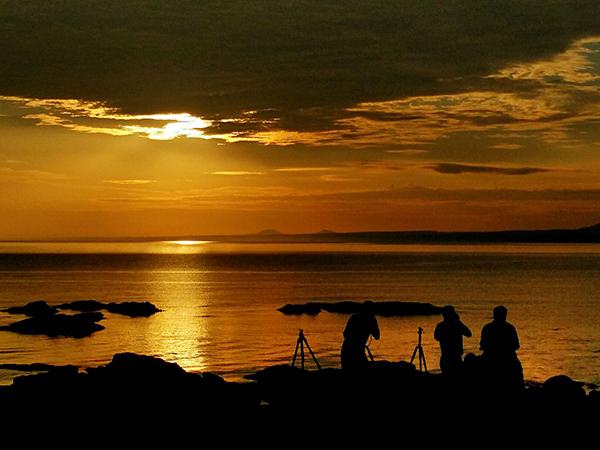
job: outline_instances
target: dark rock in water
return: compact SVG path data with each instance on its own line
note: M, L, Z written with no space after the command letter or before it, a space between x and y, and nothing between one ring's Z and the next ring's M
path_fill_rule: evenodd
M112 302L107 304L93 300L80 300L64 304L58 306L59 309L64 309L80 311L95 311L106 310L112 313L122 314L133 317L147 317L161 311L156 306L149 302L126 302L120 303Z
M57 313L57 309L48 305L45 301L35 301L27 304L23 306L15 307L11 307L3 311L12 314L23 314L31 317L38 316L51 315Z
M361 309L362 303L356 302L346 301L341 302L333 303L325 303L321 302L313 303L310 302L306 304L309 307L313 307L318 305L324 311L332 313L351 314L358 313ZM375 305L382 304L374 302L373 310L375 313Z
M105 317L103 313L98 311L93 311L91 312L85 312L75 315L89 320L95 322L100 322L100 321L105 319Z
M42 363L21 364L9 363L0 364L0 369L27 372L45 372L56 369L60 368L69 367L67 366L59 366Z
M57 314L53 315L43 315L35 316L8 325L0 328L2 330L14 332L22 334L43 335L52 337L65 336L69 337L82 338L104 329L104 326L95 323L102 319L102 314L83 313L74 315Z
M46 335L52 337L63 336L79 338L86 337L105 328L97 323L105 318L100 310L104 309L112 313L122 314L132 317L148 317L161 311L149 302L130 302L105 304L92 300L82 300L63 304L56 307L51 307L45 301L33 302L21 307L11 307L4 311L13 314L25 314L30 318L1 327L0 330L9 331L23 334L40 335ZM58 309L63 309L81 312L78 314L58 314Z
M106 307L107 310L112 313L117 313L133 317L147 317L161 311L149 302L130 302L118 303L110 302Z
M442 307L435 306L429 303L407 302L382 302L374 304L374 313L381 316L402 316L425 315L437 315L442 313Z
M57 306L58 309L63 309L75 311L86 312L98 311L106 308L106 304L93 300L78 300L68 303L62 304Z
M287 315L299 315L303 314L314 315L318 315L322 310L317 306L313 304L301 305L287 304L277 310Z
M58 313L58 310L66 310L82 312L97 312L103 310L107 310L112 313L127 315L133 317L146 317L161 311L156 306L149 302L126 302L120 303L112 302L107 304L93 300L78 300L73 302L65 303L52 307L43 301L38 301L29 303L24 306L11 307L3 311L12 314L24 314L32 317L36 316L54 314Z
M309 314L314 315L318 314L322 311L333 313L352 314L359 312L363 304L359 302L344 301L335 303L313 302L309 302L305 304L287 304L277 310L283 313L289 315ZM387 317L398 316L431 315L441 314L442 308L433 305L429 303L407 302L392 301L390 302L374 302L374 314Z

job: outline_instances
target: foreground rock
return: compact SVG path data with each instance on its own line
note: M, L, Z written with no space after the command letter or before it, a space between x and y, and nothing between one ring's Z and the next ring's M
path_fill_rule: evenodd
M532 386L517 392L504 390L481 379L474 383L468 376L451 381L440 374L421 373L411 363L379 361L370 364L370 369L356 377L335 369L307 371L289 366L277 366L265 369L249 377L259 384L262 397L282 417L297 416L299 421L279 424L279 429L293 436L300 422L317 434L324 429L331 442L342 447L356 448L365 446L397 444L399 448L522 449L598 449L600 442L600 434L597 424L600 419L600 396L596 391L587 395L581 384L565 376L554 377L539 385Z
M251 416L250 410L254 410L260 402L256 385L229 383L216 375L187 373L180 366L153 357L128 353L116 354L107 366L86 369L83 373L73 366L55 367L44 373L17 377L11 386L0 387L0 422L5 430L9 430L13 433L27 433L27 442L36 437L47 443L55 436L76 443L78 438L91 444L100 437L103 441L124 443L125 438L148 444L159 438L169 436L176 437L181 430L195 430L206 433L205 426L227 416L241 424L243 416Z
M429 303L407 302L392 301L388 302L374 302L374 314L385 317L400 316L431 315L436 315L441 314L442 308ZM309 302L305 304L287 304L277 310L287 315L296 315L303 314L316 315L323 311L332 313L353 314L360 311L362 303L348 301L346 302L329 303L321 302Z
M17 378L11 386L0 389L0 419L6 431L28 433L27 439L38 436L46 440L57 436L110 442L159 445L161 438L172 446L192 439L245 447L258 444L263 448L280 448L290 442L318 448L331 445L357 447L396 444L400 447L431 448L509 448L514 449L597 448L600 396L586 393L580 384L564 376L554 377L541 385L508 395L484 383L471 384L465 380L452 382L437 374L421 373L410 363L380 361L372 363L364 373L354 376L337 369L307 371L287 365L269 367L249 377L249 383L230 383L215 375L186 373L180 366L152 357L126 353L117 355L105 366L81 371L71 366L50 369L47 373Z

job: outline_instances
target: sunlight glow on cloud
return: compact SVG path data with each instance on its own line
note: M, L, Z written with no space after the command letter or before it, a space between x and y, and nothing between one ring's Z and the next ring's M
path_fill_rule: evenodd
M588 38L576 42L564 53L557 55L550 59L536 62L532 64L518 64L502 70L496 74L490 76L490 78L508 78L518 80L534 80L549 83L560 81L569 83L584 84L600 82L600 74L592 73L594 66L588 57L595 52L592 47L600 44L600 38Z
M147 184L154 183L157 181L153 180L104 180L103 182L105 183L121 185L142 185Z
M483 131L501 131L505 133L533 131L539 132L551 142L558 142L553 136L574 124L600 120L600 77L593 61L600 53L600 38L596 37L577 41L563 53L546 60L517 64L481 80L479 90L455 94L420 96L377 102L365 102L349 108L345 117L338 119L334 130L303 132L280 130L268 131L247 136L246 140L256 140L265 144L349 145L358 147L376 145L419 145L431 143L452 132ZM520 83L529 83L528 87L533 89L526 92L521 90ZM512 144L505 144L503 149L518 149ZM511 91L506 90L507 83L514 87Z
M286 168L279 168L274 170L277 172L313 172L328 171L332 169L328 167L288 167Z
M504 150L518 150L524 147L525 146L518 144L503 143L492 146L491 148L495 149Z
M171 114L128 115L119 113L116 109L110 108L96 102L89 102L72 99L33 99L10 96L0 96L0 101L6 101L21 104L26 108L42 110L43 112L25 115L24 119L38 120L38 125L55 126L60 126L79 132L107 134L117 136L137 135L156 140L170 140L179 137L200 138L209 139L202 130L210 126L210 122L186 113ZM141 125L146 121L167 122L164 126L153 126ZM93 122L95 121L110 122L110 126L103 126ZM122 122L140 122L140 124L126 125ZM83 122L91 121L91 125Z
M246 171L216 171L218 172L213 172L210 174L215 175L236 176L257 175L264 175L265 173L266 172Z
M363 102L342 112L329 129L299 131L285 129L276 121L264 122L265 128L212 136L228 142L250 141L266 145L290 146L295 144L314 145L339 145L357 147L366 147L376 145L399 145L414 146L430 144L453 132L484 131L496 131L506 133L537 131L551 142L560 142L551 136L574 124L600 120L600 76L593 62L600 52L600 37L578 40L563 53L549 59L514 65L479 80L479 89L449 94L416 96L376 102ZM229 120L230 124L244 125L251 122L251 116L236 120ZM425 149L411 151L395 150L406 155L424 153ZM519 149L513 144L507 143L497 149ZM527 89L522 89L523 83L527 83Z
M165 121L173 121L161 127L146 127L137 125L131 126L124 126L123 129L133 134L146 135L149 139L162 140L169 140L184 136L190 138L209 138L201 130L209 126L207 122L199 118L186 114L180 114L165 116L160 115L154 116L133 116L138 118ZM135 118L131 118L130 120L135 120Z

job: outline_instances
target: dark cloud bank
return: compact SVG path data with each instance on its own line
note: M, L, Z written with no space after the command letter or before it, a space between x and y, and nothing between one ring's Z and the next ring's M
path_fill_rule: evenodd
M504 167L487 166L447 163L439 163L424 167L443 174L461 174L465 173L482 174L520 175L528 175L538 173L549 172L550 170L541 168L527 167L520 167L516 168Z
M255 111L255 125L276 122L278 127L289 129L325 129L333 125L343 109L359 102L389 100L408 96L467 92L494 81L481 78L513 63L532 61L564 51L576 39L600 34L600 2L594 0L456 0L436 1L344 0L294 1L256 0L200 1L184 0L158 1L18 0L0 2L0 94L44 98L74 98L106 102L128 113L190 112L207 118L240 117L247 111Z

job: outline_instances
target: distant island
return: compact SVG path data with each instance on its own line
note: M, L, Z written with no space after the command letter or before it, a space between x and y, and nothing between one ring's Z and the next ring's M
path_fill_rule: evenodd
M254 234L238 236L217 236L205 237L206 240L235 242L298 243L357 243L380 244L494 244L527 243L600 243L600 224L588 227L575 229L524 230L476 232L405 231L389 231L337 232L326 230L309 234L286 234L271 230L267 230Z
M329 230L323 230L316 233L294 234L286 234L273 229L267 229L257 233L240 235L203 235L136 237L110 238L89 238L52 240L52 242L141 242L164 241L203 241L239 243L330 243L399 244L418 244L422 245L433 244L437 245L448 244L458 245L463 244L503 244L600 243L600 223L592 226L574 229L522 230L470 232L465 231L447 232L426 230L422 231L373 231L351 232L337 232ZM34 242L43 242L38 239Z

